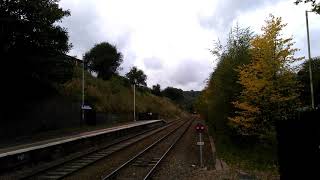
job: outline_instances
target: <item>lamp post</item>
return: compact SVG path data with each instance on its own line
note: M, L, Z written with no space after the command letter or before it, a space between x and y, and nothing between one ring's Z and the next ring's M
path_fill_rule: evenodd
M133 87L133 117L135 122L136 120L135 107L135 102L136 104L135 99L135 88L136 80L134 80Z
M83 122L85 118L84 115L85 117L84 112L84 76L85 66L85 62L83 59L83 64L82 79L82 104L81 108L82 112L82 122Z
M310 11L306 11L306 22L307 34L308 50L309 66L309 75L310 83L311 99L311 106L313 110L314 108L314 95L313 86L312 69L311 65L312 63L311 55L310 44L309 31L308 16L308 12L312 12Z

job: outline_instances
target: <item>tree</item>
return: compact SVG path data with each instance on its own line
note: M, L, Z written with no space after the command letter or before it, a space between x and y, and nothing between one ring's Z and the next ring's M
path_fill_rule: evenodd
M54 23L61 21L62 18L70 15L70 11L66 11L61 9L58 4L59 0L36 0L31 2L27 0L22 0L18 1L2 1L0 8L2 18L0 19L3 29L1 35L1 52L10 52L19 50L24 53L30 54L43 53L54 52L67 53L71 46L68 42L67 30Z
M307 3L311 3L312 9L312 11L318 13L316 14L320 14L320 2L318 2L315 0L296 0L294 3L297 5L302 2Z
M212 54L218 57L218 62L216 67L207 82L207 87L202 93L198 102L197 103L198 111L206 114L201 114L208 119L208 126L216 136L222 138L232 136L232 132L228 124L228 116L232 116L235 109L230 102L235 101L242 90L242 86L237 83L239 73L235 70L239 65L248 64L251 58L249 53L250 43L252 39L252 33L249 28L242 28L238 26L232 28L229 34L226 45L222 45L219 43L211 50Z
M153 85L152 88L151 93L157 96L161 96L161 89L159 84L155 84L157 85Z
M179 89L172 87L169 87L165 88L162 92L162 94L166 97L167 97L172 100L177 102L182 100L183 98L183 91L180 89Z
M303 89L301 93L301 100L304 106L310 106L311 102L310 91L310 86L309 67L309 61L303 62L301 70L298 72L298 76L299 80L303 86ZM312 73L313 81L314 95L315 105L318 106L319 106L320 102L320 57L319 57L312 59Z
M138 69L134 66L135 67L132 67L130 71L126 74L126 76L129 80L131 84L134 84L142 86L147 86L146 81L147 77L142 70Z
M239 67L239 83L244 87L237 101L233 102L235 108L240 109L236 113L236 115L230 118L230 123L241 135L258 136L264 136L273 129L275 120L280 120L287 119L292 115L298 104L299 90L299 86L292 63L302 59L300 58L295 58L294 54L298 49L293 48L292 38L281 38L281 32L286 25L287 24L283 24L281 18L276 18L270 14L270 19L266 20L266 26L262 27L263 34L255 37L251 43L252 47L250 51L252 58L250 63Z
M198 111L196 112L200 114L206 119L208 119L207 115L208 115L208 87L207 87L203 90L202 90L200 94L196 99L194 103L194 107L195 111Z
M102 78L104 80L109 80L111 76L116 74L119 67L123 60L123 56L122 55L117 49L114 45L112 45L107 42L103 42L98 44L97 44L91 49L87 52L85 54L83 58L89 70L97 73L98 77L98 78Z
M1 66L6 68L1 69L1 82L7 85L2 89L4 97L18 98L20 102L28 96L32 99L42 94L47 92L47 87L55 83L63 83L69 78L72 71L72 63L64 55L72 47L68 42L68 35L66 30L57 24L61 19L70 15L69 10L64 10L59 7L58 0L37 0L33 1L23 0L7 0L0 3L0 12L1 16L0 21L1 26L0 43Z
M189 91L183 91L183 99L179 101L180 106L189 112L194 113L195 109L195 104L196 100L200 94L200 91L197 91L191 90Z

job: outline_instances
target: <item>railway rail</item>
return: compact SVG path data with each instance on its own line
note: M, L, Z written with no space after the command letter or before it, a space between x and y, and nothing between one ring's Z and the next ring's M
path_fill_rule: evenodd
M167 133L159 139L141 151L133 157L127 161L111 172L100 178L104 180L111 179L150 179L153 174L160 163L184 134L192 123L192 119L181 124L172 130Z
M159 132L163 131L183 122L182 120L173 122L159 128L147 130L143 132L120 139L117 141L100 148L83 154L75 158L69 160L62 163L59 163L49 168L45 168L23 176L17 177L20 179L61 179L74 173L94 163L99 160L111 155L114 153L119 151L144 139L145 139Z

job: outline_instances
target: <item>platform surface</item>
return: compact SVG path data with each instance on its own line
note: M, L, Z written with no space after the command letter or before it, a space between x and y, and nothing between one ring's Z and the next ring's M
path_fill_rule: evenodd
M7 156L18 154L34 150L65 143L68 142L91 137L103 134L130 128L138 126L150 124L158 122L160 122L163 120L148 120L144 121L138 121L130 123L124 125L120 125L108 128L91 131L83 132L74 135L57 138L47 139L49 140L44 140L32 143L28 143L9 147L1 148L0 149L0 158Z

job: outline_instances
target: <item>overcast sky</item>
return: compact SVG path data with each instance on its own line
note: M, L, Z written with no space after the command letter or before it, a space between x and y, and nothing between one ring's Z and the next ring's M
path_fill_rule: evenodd
M302 4L298 6L293 4L294 0L191 0L84 0L60 0L60 6L71 11L71 16L63 19L62 26L67 28L73 47L69 54L74 55L81 59L84 53L94 46L94 44L106 41L115 45L124 55L123 69L120 74L125 74L132 66L136 66L144 71L148 77L147 83L149 87L157 83L161 85L162 89L168 86L172 86L186 90L201 90L205 85L205 81L213 70L215 66L215 57L211 55L208 49L212 49L214 41L220 39L223 43L231 27L237 24L242 27L249 27L256 33L260 33L265 20L271 13L276 16L281 16L288 25L283 33L287 36L293 36L297 48L302 50L296 55L307 56L307 50L305 16L305 11L308 7ZM312 56L320 56L320 15L309 13L309 21L311 38Z

